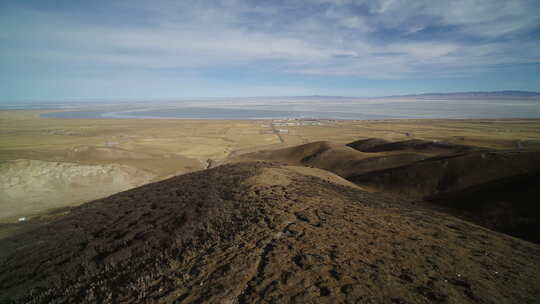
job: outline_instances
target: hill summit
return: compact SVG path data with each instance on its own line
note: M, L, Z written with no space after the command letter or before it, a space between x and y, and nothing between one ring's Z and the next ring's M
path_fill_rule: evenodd
M3 250L0 254L0 302L28 303L305 303L533 303L540 295L540 246L487 229L449 215L382 193L371 193L329 171L277 162L238 162L176 177L127 191L71 209L68 214L35 231L2 241Z

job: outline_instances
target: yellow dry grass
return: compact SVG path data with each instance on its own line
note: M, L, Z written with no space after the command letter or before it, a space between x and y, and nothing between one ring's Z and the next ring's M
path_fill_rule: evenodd
M514 120L395 120L373 121L325 121L320 126L298 126L280 127L288 130L289 134L281 134L282 143L277 134L272 134L269 121L174 120L124 119L55 119L38 117L47 110L0 111L0 161L19 159L31 159L78 162L88 164L119 163L149 169L161 177L180 172L192 171L205 167L208 159L219 161L236 151L236 155L259 150L279 148L317 141L329 141L339 143L346 143L363 138L376 137L392 141L411 139L437 140L500 149L513 149L517 140L527 141L526 148L537 149L540 145L540 119ZM103 148L100 153L87 152L89 148ZM73 152L79 147L86 147L86 153Z

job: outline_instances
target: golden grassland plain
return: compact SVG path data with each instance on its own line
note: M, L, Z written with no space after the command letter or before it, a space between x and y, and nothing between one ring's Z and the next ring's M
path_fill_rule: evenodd
M318 125L304 125L274 126L271 120L190 120L114 119L63 119L41 118L40 114L51 110L18 110L14 111L0 111L0 178L3 184L0 188L0 224L7 225L16 222L22 217L30 218L54 209L75 205L147 183L217 165L232 157L261 150L275 149L323 140L343 144L364 138L376 137L392 141L415 139L433 140L498 149L515 149L518 140L523 149L540 149L540 119L468 120L398 120L352 121L320 120Z

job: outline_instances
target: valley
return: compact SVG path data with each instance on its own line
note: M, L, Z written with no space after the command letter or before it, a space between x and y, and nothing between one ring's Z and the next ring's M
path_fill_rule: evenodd
M503 298L510 302L532 302L539 294L540 271L538 230L540 226L536 183L540 169L540 120L386 120L382 121L292 120L215 121L209 120L55 119L38 117L40 111L1 111L0 187L0 279L1 301L45 303L53 299L70 303L93 302L212 303L292 302L347 303L365 299L369 303L491 303Z

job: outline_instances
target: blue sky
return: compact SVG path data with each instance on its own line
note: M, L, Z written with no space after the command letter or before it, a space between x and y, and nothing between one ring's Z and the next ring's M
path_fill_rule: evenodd
M230 0L200 1L138 0L75 1L69 0L4 1L0 2L0 101L37 100L138 99L168 99L202 97L321 95L373 96L436 92L448 92L480 90L527 90L540 91L540 0L456 0L452 1L422 0L417 1L393 0L284 0L264 1Z

